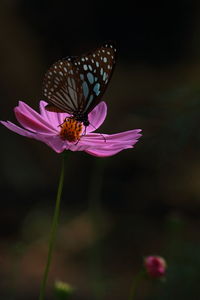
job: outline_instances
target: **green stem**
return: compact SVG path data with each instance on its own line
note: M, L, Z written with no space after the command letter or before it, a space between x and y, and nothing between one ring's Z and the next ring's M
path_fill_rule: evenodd
M130 294L128 300L132 300L135 299L136 294L137 290L138 287L141 280L144 276L145 275L145 271L143 270L139 272L134 279L131 286Z
M62 161L62 165L59 183L58 188L54 213L52 224L50 237L49 242L49 246L47 260L46 266L44 272L43 278L41 284L40 291L39 300L44 300L45 294L46 285L48 277L50 267L52 256L54 246L55 242L56 234L57 230L58 222L60 211L60 203L63 186L64 178L64 157L63 155Z

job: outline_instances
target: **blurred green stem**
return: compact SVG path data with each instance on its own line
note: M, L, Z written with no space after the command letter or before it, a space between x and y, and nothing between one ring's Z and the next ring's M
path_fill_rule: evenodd
M145 275L145 271L143 270L141 270L134 278L132 282L132 283L129 296L128 300L132 300L135 299L137 291L137 289L141 280L144 276Z
M40 300L44 300L45 294L46 285L48 277L50 267L52 256L54 246L55 242L56 234L57 230L58 222L60 211L60 203L63 186L64 179L65 161L65 154L63 154L62 160L62 164L60 178L58 188L54 213L52 224L50 237L49 242L49 246L47 260L46 266L44 272L43 278L41 284L39 299Z

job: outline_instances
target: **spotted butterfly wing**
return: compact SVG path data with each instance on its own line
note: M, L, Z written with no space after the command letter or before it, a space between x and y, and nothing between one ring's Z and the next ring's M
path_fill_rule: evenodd
M112 74L115 65L116 57L116 49L113 43L105 43L94 51L78 57L70 57L61 60L52 65L45 75L43 90L45 95L50 103L46 108L48 110L60 112L66 112L73 115L79 121L87 120L87 115L101 100Z
M78 64L79 74L81 82L82 89L84 102L83 113L88 113L100 102L105 91L112 74L115 65L116 57L116 49L113 43L106 43L93 52L92 52L77 58L76 63Z
M81 84L79 75L77 70L74 66L72 62L73 58L69 58L66 60L60 60L53 64L50 68L45 75L43 85L43 91L49 102L51 103L46 106L46 109L50 111L62 112L66 112L72 115L80 104L80 100L81 100L83 96Z

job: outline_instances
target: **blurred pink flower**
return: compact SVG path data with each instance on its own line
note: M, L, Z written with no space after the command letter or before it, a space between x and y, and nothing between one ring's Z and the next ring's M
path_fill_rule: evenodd
M167 268L166 262L163 257L157 256L149 256L144 259L144 265L147 272L150 276L156 278L163 277L165 275L166 271L166 266Z
M41 141L45 143L55 151L55 152L60 153L65 150L78 151L84 151L94 156L103 157L111 156L125 149L133 147L141 136L141 129L132 130L110 135L106 134L93 133L93 131L99 128L104 121L107 114L107 106L104 101L100 103L88 114L90 125L84 129L82 124L69 117L72 117L66 113L62 113L50 112L45 109L47 103L44 101L40 101L40 113L37 112L30 107L25 103L20 101L18 106L14 108L15 115L18 121L24 128L18 126L9 121L0 121L5 126L9 129L21 135ZM69 118L68 123L65 122L65 118ZM65 128L67 132L66 134Z

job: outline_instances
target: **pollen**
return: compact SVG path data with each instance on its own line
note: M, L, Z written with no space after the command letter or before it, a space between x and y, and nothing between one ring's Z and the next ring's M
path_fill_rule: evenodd
M72 117L68 117L70 118L66 118L62 124L60 126L61 128L60 133L60 137L64 140L66 140L70 142L75 142L79 140L80 139L83 128L83 123L76 120Z

